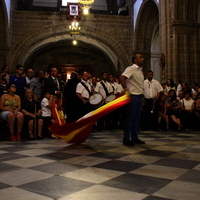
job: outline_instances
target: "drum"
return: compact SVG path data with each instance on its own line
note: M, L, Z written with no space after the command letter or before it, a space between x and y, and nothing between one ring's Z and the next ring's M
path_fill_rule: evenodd
M95 108L98 108L99 107L104 103L102 95L98 93L94 93L96 94L91 95L89 99L89 103Z
M105 99L105 103L108 103L112 101L116 98L116 95L112 94L110 95Z

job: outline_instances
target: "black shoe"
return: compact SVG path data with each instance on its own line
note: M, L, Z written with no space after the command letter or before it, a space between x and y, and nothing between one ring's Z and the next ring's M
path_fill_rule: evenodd
M37 136L37 139L40 140L44 139L44 137Z
M136 146L132 143L134 142L128 141L123 141L123 145L128 146Z
M130 141L136 144L147 144L139 139L134 139L136 140L132 140Z

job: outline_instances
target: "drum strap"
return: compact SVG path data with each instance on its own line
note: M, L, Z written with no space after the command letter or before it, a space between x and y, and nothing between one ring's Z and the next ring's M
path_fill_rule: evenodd
M92 92L88 89L87 85L84 84L86 83L81 82L81 83L85 88L88 92L89 94L90 97L92 94Z
M104 83L102 81L101 84L103 87L105 91L106 95L106 96L110 96L109 95L108 91Z

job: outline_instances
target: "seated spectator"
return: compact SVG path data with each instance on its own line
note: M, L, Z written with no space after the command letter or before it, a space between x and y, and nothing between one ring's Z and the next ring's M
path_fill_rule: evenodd
M188 83L182 83L182 89L184 92L189 90L189 86Z
M179 101L176 96L176 91L172 89L170 90L169 91L169 97L166 102L167 110L167 114L170 120L171 119L177 126L178 131L180 132L182 128L181 121L180 122L181 115L180 111L181 105Z
M185 92L181 90L180 90L178 95L177 98L180 102L185 96Z
M35 132L35 134L37 130L37 138L39 139L43 139L42 134L43 118L42 120L41 113L41 106L39 102L38 102L34 96L33 91L30 89L26 89L25 94L25 98L22 105L22 111L24 115L25 119L25 121L28 125L29 137L29 139L34 139L33 128ZM35 128L34 126L34 121L37 120L36 126Z
M0 98L1 96L1 95L7 93L6 82L5 75L2 71L0 74Z
M172 89L176 91L176 86L173 80L172 79L168 79L167 81L167 85L166 88L168 92Z
M194 126L194 123L195 119L193 111L194 111L194 101L191 97L192 95L191 90L187 90L189 91L185 91L185 97L182 99L181 104L181 108L182 112L181 113L181 117L184 127L185 128L187 132L192 130L192 126Z
M7 121L10 133L10 140L12 141L16 141L16 140L20 141L21 139L21 131L23 123L24 117L23 113L20 112L21 108L21 101L19 96L15 94L16 90L16 88L15 84L12 83L7 85L8 94L4 94L1 96L0 103L0 108L2 112L0 114L0 118L3 120ZM16 133L14 129L14 128L16 125Z
M158 131L161 131L161 121L162 119L165 123L166 125L166 129L168 132L169 128L169 124L168 115L165 113L167 112L166 101L167 96L164 95L166 94L161 93L161 94L157 102L156 103L156 107L157 107L159 116L158 117Z
M200 91L197 95L197 99L195 103L195 115L197 116L199 123L200 121Z
M10 83L9 82L10 75L9 70L9 66L8 65L4 65L1 70L4 74L5 80L6 80L6 84Z
M41 102L42 117L43 119L45 129L46 127L47 129L49 125L55 123L55 121L52 117L51 109L52 107L53 95L50 94L50 92L45 92L44 95L44 97L42 101ZM46 128L45 133L48 137L48 132Z

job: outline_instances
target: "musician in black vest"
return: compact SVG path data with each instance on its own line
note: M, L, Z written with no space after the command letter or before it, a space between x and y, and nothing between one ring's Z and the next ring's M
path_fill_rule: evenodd
M99 82L98 82L95 88L95 92L100 93L103 97L103 99L105 99L111 94L113 94L113 89L111 85L107 80L108 80L108 74L105 72L104 71L101 75L101 79L103 79ZM97 127L98 131L102 131L104 129L110 129L109 126L109 121L107 116L100 118L97 123ZM104 126L105 124L105 128Z
M44 89L47 93L48 92L53 95L57 95L59 99L61 97L62 91L61 92L62 88L62 85L61 80L57 78L58 74L57 68L53 67L51 67L50 70L50 76L48 78L44 79Z
M80 100L79 103L79 112L80 118L91 111L92 110L91 106L89 102L89 98L92 94L92 89L90 84L89 83L88 78L89 80L89 76L88 72L83 72L82 77L82 79L80 83L79 82L76 88L76 95L79 99Z

